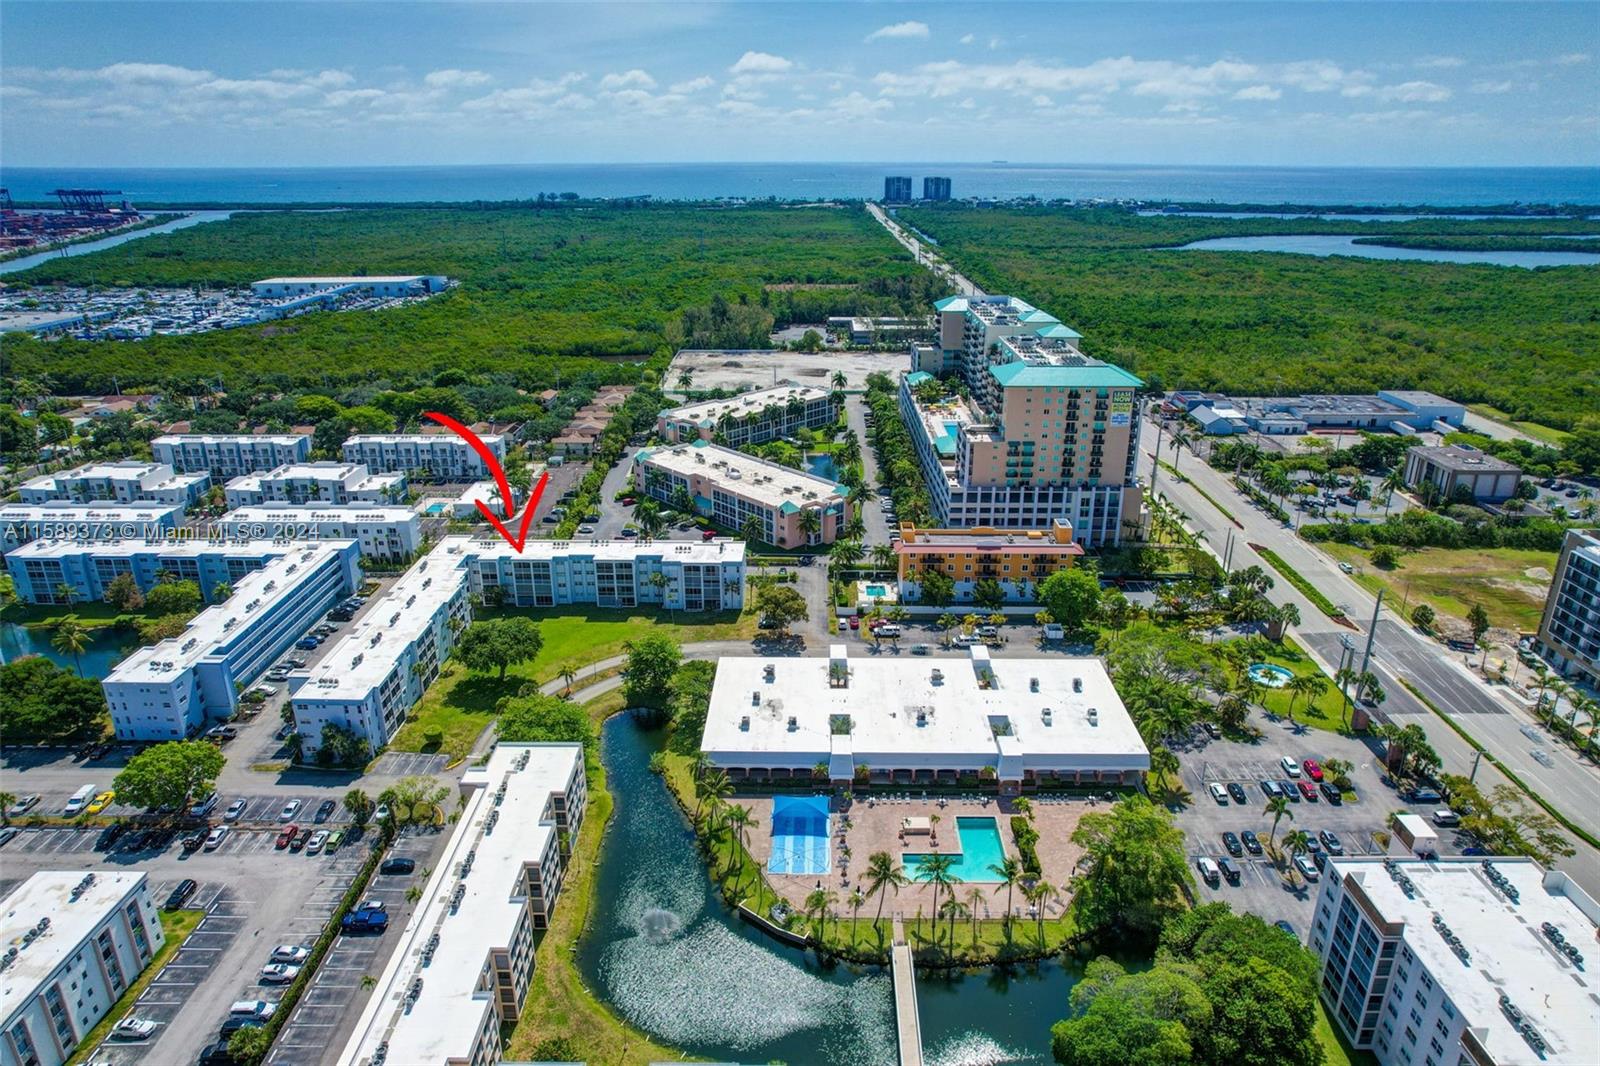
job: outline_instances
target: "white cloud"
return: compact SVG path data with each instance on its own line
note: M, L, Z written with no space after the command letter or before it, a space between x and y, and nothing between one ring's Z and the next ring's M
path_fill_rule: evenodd
M109 65L93 72L94 76L116 84L184 86L199 84L213 78L212 72L164 64L127 62Z
M233 79L219 78L205 82L198 86L201 91L222 96L278 100L284 100L313 92L313 87L303 83L279 81L270 79Z
M1415 66L1422 69L1448 69L1455 68L1465 65L1465 60L1459 57L1446 55L1420 57L1416 62Z
M791 60L777 55L753 50L746 51L736 63L728 69L735 75L760 74L776 74L789 71L794 65Z
M1429 81L1410 81L1394 85L1384 86L1376 90L1375 96L1380 100L1414 103L1437 103L1451 99L1452 91L1445 87Z
M1347 71L1337 64L1326 60L1296 61L1282 65L1277 71L1277 79L1294 88L1313 93L1340 91L1347 95L1361 95L1363 88L1372 80L1372 76L1362 71Z
M892 110L894 105L888 100L870 98L859 92L853 92L845 96L835 99L829 102L830 109L840 116L859 119L872 117L884 111Z
M919 21L905 21L899 23L883 26L866 36L865 41L870 42L881 39L928 39L930 35L930 29L927 24Z
M673 84L669 91L675 94L689 94L705 90L714 87L715 83L714 79L708 76L702 76Z
M481 71L448 68L434 71L426 75L423 80L428 87L439 89L449 89L480 86L491 81L491 76Z
M540 113L560 97L560 106L571 106L566 102L571 88L584 80L586 75L576 72L570 72L555 80L535 79L525 86L497 90L486 95L464 101L460 107L467 112L517 114Z
M1576 52L1556 56L1553 62L1558 65L1567 66L1587 63L1591 58L1588 53Z
M298 78L312 87L322 89L334 89L352 84L356 80L349 72L340 70L325 70L312 75L301 73ZM276 72L269 77L278 77Z
M1242 82L1257 80L1264 72L1255 65L1227 60L1200 66L1164 61L1139 60L1128 56L1098 60L1085 66L1063 66L1025 58L1007 63L970 64L952 60L923 64L908 73L882 72L873 77L881 95L947 97L978 91L1003 92L1026 98L1039 93L1112 93L1127 88L1137 95L1178 99L1215 95Z
M654 78L642 69L635 68L624 72L607 74L599 81L599 88L603 91L616 91L626 89L654 89L657 83Z
M1268 84L1258 84L1241 89L1232 95L1234 100L1242 100L1271 101L1281 99L1282 91Z
M1470 91L1476 94L1503 94L1511 92L1517 87L1515 82L1509 80L1499 81L1479 80L1471 84Z
M963 45L969 45L975 42L975 35L969 32L970 33L965 34L959 39L959 43Z

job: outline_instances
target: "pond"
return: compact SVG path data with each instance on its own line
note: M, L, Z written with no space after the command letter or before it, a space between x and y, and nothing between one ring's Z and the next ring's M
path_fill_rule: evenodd
M0 624L0 662L8 663L23 655L40 655L68 669L76 669L73 656L60 654L51 645L52 630L40 628L29 628L11 623ZM137 643L137 636L130 631L99 628L90 630L88 647L77 657L85 677L104 678L116 663Z
M585 984L622 1016L657 1039L699 1057L722 1061L889 1066L897 1062L890 976L879 969L821 965L811 953L781 946L734 918L711 889L690 828L659 777L648 770L649 757L663 746L665 735L618 714L603 729L603 756L616 806L597 868L594 918L576 956ZM1049 1027L1065 1014L1068 995L1078 976L1074 968L1052 964L917 980L925 1059L931 1066L988 1066L1049 1063Z
M1528 268L1551 266L1600 265L1600 253L1557 251L1480 251L1404 248L1355 243L1356 237L1344 235L1271 235L1216 238L1192 242L1169 250L1276 252L1322 256L1336 255L1388 260L1415 260L1456 263L1471 263Z
M828 453L815 453L806 455L805 462L807 470L814 475L837 482L838 476L838 470L837 465L832 455Z

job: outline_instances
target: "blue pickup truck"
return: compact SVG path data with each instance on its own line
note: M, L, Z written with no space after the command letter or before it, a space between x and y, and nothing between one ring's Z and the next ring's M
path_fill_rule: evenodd
M385 932L388 922L388 916L385 910L375 908L363 907L346 914L341 922L341 931L345 933L363 933L367 932L380 933Z

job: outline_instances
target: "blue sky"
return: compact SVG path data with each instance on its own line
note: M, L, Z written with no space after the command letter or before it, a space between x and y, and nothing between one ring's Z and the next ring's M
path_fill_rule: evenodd
M829 4L80 3L0 0L0 151L10 165L215 166L674 161L895 160L1354 165L1541 165L1600 164L1600 9L1592 4Z

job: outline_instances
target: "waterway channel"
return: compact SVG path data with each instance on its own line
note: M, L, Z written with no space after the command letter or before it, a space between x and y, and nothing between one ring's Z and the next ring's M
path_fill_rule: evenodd
M1356 244L1356 236L1300 234L1227 237L1199 240L1168 250L1276 252L1324 256L1344 256L1388 260L1416 260L1464 264L1468 263L1530 268L1550 266L1600 265L1600 253L1561 251L1485 251L1407 248L1370 244Z
M208 222L225 220L236 212L223 210L201 210L182 213L179 217L159 225L129 231L93 241L87 241L0 262L0 276L27 270L59 258L77 256L105 250L136 239L175 231Z
M622 1016L657 1039L696 1056L730 1062L777 1062L825 1066L892 1066L897 1060L890 978L886 970L821 965L813 954L782 946L737 920L712 890L688 824L659 777L649 770L650 756L664 745L665 733L618 714L604 726L602 755L616 806L597 868L595 914L576 956L586 984ZM1074 967L1050 964L945 977L919 976L918 993L926 1062L931 1066L989 1066L1050 1063L1049 1028L1066 1013L1068 994L1078 975Z

